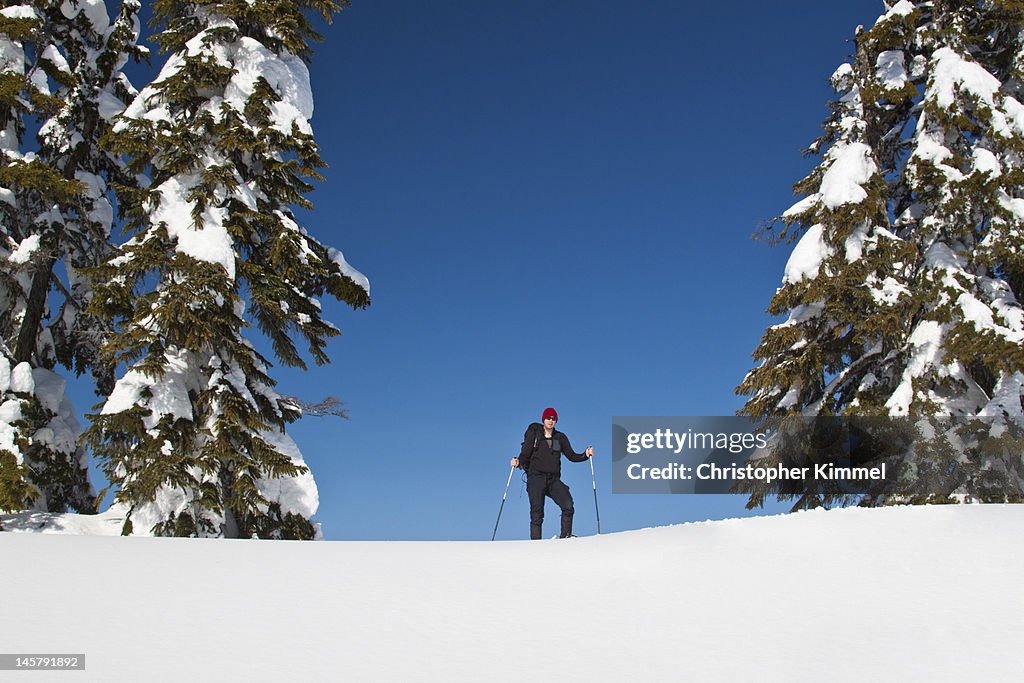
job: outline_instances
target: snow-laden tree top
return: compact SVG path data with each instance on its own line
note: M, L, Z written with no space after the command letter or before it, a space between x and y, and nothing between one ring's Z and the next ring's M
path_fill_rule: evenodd
M874 26L857 34L855 56L836 70L831 79L839 95L825 124L825 133L811 148L822 153L822 163L795 186L804 197L781 215L779 238L797 241L769 312L789 315L789 321L769 328L754 356L762 362L738 388L750 397L743 411L755 415L802 413L1021 415L1024 386L1024 192L1024 111L1021 70L1024 59L1024 8L1013 2L946 3L902 1L889 4Z

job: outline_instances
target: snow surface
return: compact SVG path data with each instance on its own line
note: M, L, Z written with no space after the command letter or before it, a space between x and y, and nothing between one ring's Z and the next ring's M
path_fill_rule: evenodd
M838 144L829 151L828 155L833 161L823 176L820 188L823 203L829 208L834 210L842 205L857 203L868 197L862 186L876 173L877 168L873 160L871 148L862 143L850 143L848 144Z
M286 53L281 55L276 54L252 38L244 37L230 46L228 59L235 71L224 92L224 99L233 105L236 110L243 111L259 80L264 79L281 97L281 101L273 103L270 108L270 118L275 128L287 135L291 133L293 122L303 133L313 134L308 120L313 116L313 100L308 69L300 58Z
M76 442L81 432L81 426L78 421L74 407L70 399L65 393L66 380L58 374L44 368L32 368L31 372L34 385L35 396L43 407L55 415L46 425L35 432L32 437L33 441L46 444L59 453L73 453L78 450ZM84 448L79 453L79 462L84 467L88 467L88 456Z
M901 17L909 15L915 10L914 4L908 0L901 0L885 13L879 17L875 24L876 26L897 17Z
M38 19L38 16L35 10L29 5L16 5L14 6L6 7L0 10L0 16L13 19Z
M861 259L864 249L864 245L871 227L869 223L865 222L858 225L848 236L844 242L845 257L847 262L852 263Z
M836 69L830 78L830 82L832 83L834 88L838 91L846 90L852 83L854 73L852 65L848 63L843 63Z
M66 18L71 19L77 16L80 12L84 12L91 24L94 30L101 34L105 34L109 25L109 18L106 9L105 4L103 0L64 0L61 6L61 12Z
M832 248L825 242L822 224L816 224L808 229L795 246L786 264L783 280L784 283L796 283L806 278L811 279L817 276L822 261L832 255Z
M16 393L33 394L35 390L32 367L28 362L21 362L14 367L11 371L9 387L10 391Z
M882 305L894 305L901 300L902 297L910 293L909 289L903 284L891 277L886 277L883 281L879 282L876 275L872 274L867 277L866 283L870 288L869 290L875 302Z
M1020 401L1020 397L1024 391L1024 373L1018 372L1009 375L1003 372L993 390L991 401L978 413L985 416L1021 415L1022 408Z
M13 41L5 35L0 35L0 67L18 74L24 73L25 61L24 51L20 42ZM17 139L13 132L14 123L10 122L4 132L2 139L4 148L9 154L17 150Z
M258 491L272 503L279 503L283 513L291 512L310 519L315 514L319 505L319 495L317 485L311 472L307 471L303 474L284 478L260 479L258 483ZM286 433L267 429L259 435L277 451L289 457L293 464L305 467L305 462L299 447Z
M976 146L972 151L973 166L973 170L982 174L987 174L993 177L1001 175L1002 171L1001 166L996 156L990 151Z
M908 82L905 66L905 56L902 50L895 50L881 52L876 61L876 78L885 89L899 89Z
M940 365L943 357L941 342L945 328L941 323L933 320L923 320L916 325L908 341L912 349L910 359L905 368L899 384L885 404L891 415L908 415L909 406L913 398L913 379L924 375L926 369Z
M46 534L60 525L65 533L117 532L111 520L39 513L3 516L5 527L44 533L0 533L0 574L11 589L5 597L4 651L85 653L86 673L24 674L25 680L185 681L370 680L374 681L673 680L861 681L868 680L1018 680L1024 667L1020 568L1024 562L1024 505L954 506L835 510L682 525L569 540L497 542L274 542L90 537Z
M812 302L810 303L797 305L790 312L789 318L783 323L773 326L772 329L777 329L802 324L819 316L824 310L824 303L820 302Z
M14 428L13 423L22 419L21 405L21 401L16 399L9 399L0 403L0 450L5 450L15 454L16 460L19 464L23 463L23 457L20 449L15 442L15 437L18 431Z
M935 51L933 58L933 75L928 91L928 97L933 98L940 108L955 111L964 94L974 98L991 111L991 125L994 132L1006 138L1010 138L1024 134L1024 106L1013 97L1005 96L1000 103L997 97L1001 87L1000 81L982 66L967 60L950 48L944 47Z
M943 47L935 51L933 58L934 65L932 89L935 93L938 105L944 109L950 109L957 100L958 92L962 91L975 97L990 106L994 103L994 98L1001 85L998 79L978 64L968 61L949 47Z
M230 280L235 280L235 263L233 245L224 223L228 211L223 207L209 206L203 211L201 227L197 228L194 223L192 213L195 203L188 198L192 188L201 181L197 175L184 174L170 178L156 189L160 194L160 202L151 219L154 224L164 224L170 237L175 240L176 250L198 260L223 265Z
M341 251L332 247L328 247L329 258L338 266L342 274L350 278L356 284L369 293L370 289L370 283L368 278L362 273L349 264Z
M815 207L820 202L821 198L820 194L814 193L800 200L783 213L781 217L788 219L795 219L805 212Z
M73 73L68 63L64 57L53 44L47 45L41 55L41 58L49 61L59 70L66 73Z
M109 120L122 113L125 109L125 104L111 92L105 90L98 93L98 110L101 117L107 120Z
M40 248L40 235L36 234L32 234L22 240L14 251L10 255L7 259L11 262L18 265L22 265L27 263L31 260L32 256Z
M194 372L190 370L186 351L172 349L165 352L164 375L158 383L138 370L130 370L116 383L112 392L101 409L101 414L114 414L126 411L136 406L147 408L151 411L151 415L142 419L147 430L154 428L163 416L171 415L173 420L193 420L192 406L188 393L190 387L195 383ZM145 399L142 392L147 389L151 392L151 396Z

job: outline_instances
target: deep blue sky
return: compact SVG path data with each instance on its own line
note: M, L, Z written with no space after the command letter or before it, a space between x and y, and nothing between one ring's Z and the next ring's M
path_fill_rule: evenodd
M526 426L551 404L575 447L594 445L603 532L746 514L743 497L611 495L610 426L614 415L730 415L743 404L733 391L751 366L750 356L770 319L763 311L780 281L789 250L750 239L759 226L791 205L791 186L814 165L800 151L818 135L831 95L826 79L851 50L855 25L871 25L884 8L880 0L695 3L674 2L356 0L325 32L311 68L316 104L313 125L328 167L306 226L321 240L337 247L371 279L373 305L358 313L325 301L327 314L345 333L328 347L333 364L304 373L279 369L280 390L314 399L333 394L348 402L352 420L305 418L291 430L321 488L320 520L328 539L489 539L510 467ZM563 476L576 497L578 535L595 532L590 468L564 461ZM505 506L498 538L528 538L528 503L517 474ZM545 536L556 532L558 509L548 502Z

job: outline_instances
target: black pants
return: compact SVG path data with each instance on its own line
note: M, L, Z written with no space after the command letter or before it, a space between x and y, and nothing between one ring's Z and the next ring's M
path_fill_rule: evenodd
M567 485L563 483L557 474L529 473L527 477L527 491L530 504L530 539L540 539L544 514L545 496L550 497L561 509L561 537L566 538L572 535L572 520L574 512L573 500Z

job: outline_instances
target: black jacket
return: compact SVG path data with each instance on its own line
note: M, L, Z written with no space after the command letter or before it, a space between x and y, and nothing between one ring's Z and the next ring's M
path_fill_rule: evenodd
M558 430L554 430L551 440L545 438L543 428L537 422L527 430L519 458L519 467L529 473L555 474L560 477L561 457L563 453L571 462L582 462L588 459L586 455L575 453L566 435Z

